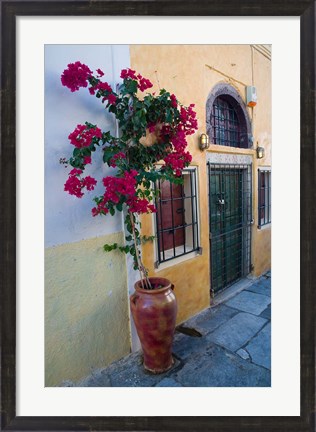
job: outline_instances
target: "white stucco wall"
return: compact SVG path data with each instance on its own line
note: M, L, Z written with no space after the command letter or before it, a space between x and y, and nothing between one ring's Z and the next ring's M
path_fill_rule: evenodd
M122 231L122 220L120 215L93 218L90 211L94 205L92 198L101 194L104 190L102 183L98 184L94 191L86 192L84 197L80 199L70 195L63 190L70 168L66 168L58 162L61 157L69 158L74 148L68 140L69 133L73 131L78 124L82 124L86 121L96 124L104 131L110 130L115 133L115 124L113 116L106 112L100 100L90 95L87 88L82 88L78 91L73 93L67 88L62 86L60 79L62 73L68 64L78 60L87 65L94 71L99 67L106 75L102 78L115 88L116 83L120 82L120 70L129 66L129 47L125 45L45 45L45 52L45 246L49 247ZM86 167L85 174L100 179L114 170L106 167L101 163L102 158L95 152L92 156L92 164Z
M117 299L124 298L123 306L118 308L113 295L111 305L108 300L104 300L104 306L109 308L105 315L114 314L120 319L120 326L116 325L116 339L123 339L118 336L119 332L128 335L132 350L138 350L140 345L132 319L126 316L126 311L129 316L128 295L134 292L134 284L140 275L132 268L132 258L118 255L116 265L122 265L121 258L127 267L116 276L109 269L112 254L97 254L103 264L97 266L94 248L95 242L91 243L91 251L86 240L101 237L106 241L113 233L124 232L123 214L92 217L91 210L94 206L93 197L101 195L104 191L102 183L98 184L94 191L88 192L80 199L65 192L64 185L71 167L66 168L58 162L60 158L70 158L74 148L70 143L68 137L78 124L83 124L87 121L97 125L103 131L111 131L114 135L116 127L113 115L106 112L100 100L90 94L87 87L73 93L61 84L60 77L67 65L76 61L86 64L93 71L99 68L106 74L101 79L108 82L113 88L121 81L120 74L121 70L130 66L129 45L45 45L45 209L45 245L47 249L46 278L46 311L48 323L52 320L59 320L55 305L54 290L55 279L49 280L47 274L62 274L59 282L62 286L61 293L68 292L61 281L67 280L70 270L66 270L63 255L65 249L68 255L84 247L87 268L93 268L104 281L105 286L95 287L90 284L88 294L95 293L105 296L115 291ZM114 169L104 166L100 148L92 156L92 165L87 165L84 175L90 175L98 180L115 173ZM126 341L115 344L113 340L107 340L106 345L112 344L113 359L106 353L105 357L113 360L126 351ZM47 324L47 365L51 360L49 340L55 341L56 332L51 332ZM67 361L63 359L64 364L55 368L55 378L49 378L52 383L67 370ZM82 274L70 288L74 299L84 279ZM95 335L100 329L91 325L85 334L85 339L94 339ZM76 372L78 376L91 364L82 360ZM101 314L102 328L114 324ZM60 305L66 304L62 294L58 294ZM126 286L119 291L116 285L118 281ZM54 368L49 367L46 374L53 374ZM77 306L81 312L84 307L79 301ZM61 315L69 313L61 308ZM57 345L63 343L61 338ZM82 293L87 291L82 287ZM99 358L103 356L101 351Z

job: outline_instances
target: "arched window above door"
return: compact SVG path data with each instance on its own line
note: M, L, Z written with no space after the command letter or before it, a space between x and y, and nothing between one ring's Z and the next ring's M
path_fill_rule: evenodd
M214 87L207 101L206 107L207 121L207 133L212 144L219 145L241 148L250 148L252 145L251 125L245 104L235 88L227 84L221 83Z

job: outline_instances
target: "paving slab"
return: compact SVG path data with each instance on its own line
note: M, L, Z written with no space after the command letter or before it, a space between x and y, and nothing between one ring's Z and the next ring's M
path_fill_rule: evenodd
M256 315L260 315L266 308L271 302L271 298L267 296L247 291L243 291L231 299L226 302L226 305L233 308L246 312Z
M256 293L265 295L271 297L271 283L269 282L265 282L261 281L263 282L257 282L247 287L245 290L248 291Z
M251 314L240 312L221 326L207 336L207 339L220 345L227 348L232 351L236 351L245 345L250 339L256 335L259 331L267 322L267 320L263 318L255 316Z
M94 371L92 375L89 376L78 382L75 386L78 387L111 387L111 383L109 375L107 374L105 370L101 370L97 371Z
M229 353L224 349L213 344L202 354L198 354L190 358L183 367L175 374L174 379L185 387L267 387L271 386L271 375L269 371L244 360L233 354Z
M271 325L269 322L249 343L245 348L250 355L253 363L264 367L271 370Z
M156 387L182 387L182 385L178 382L172 378L165 378L157 384L156 383Z
M263 276L259 277L257 281L256 282L256 283L261 284L265 287L268 288L271 286L271 277L270 277Z
M186 321L185 326L194 328L198 330L203 334L207 334L213 331L218 327L238 313L239 312L224 305L219 305L217 306L212 306L208 308L204 311Z
M271 304L259 315L262 317L266 319L271 320Z
M239 312L224 305L220 305L218 306L212 306L208 308L204 311L194 317L189 319L185 324L186 326L190 326L195 328L205 334L214 331L218 327L238 313Z
M111 366L107 367L107 374L110 376L111 386L116 387L150 387L155 385L169 374L179 365L179 361L175 359L175 363L173 367L168 371L164 373L160 374L154 374L144 369L143 364L143 359L141 353L135 353L138 355L131 355L117 362Z
M204 351L206 342L205 335L201 337L195 337L184 335L176 335L174 339L172 351L176 356L178 358L182 360L186 359L194 353Z

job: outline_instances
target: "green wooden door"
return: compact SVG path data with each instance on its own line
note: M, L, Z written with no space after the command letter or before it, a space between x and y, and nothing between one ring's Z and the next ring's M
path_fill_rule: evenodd
M243 267L245 248L244 239L245 227L248 226L248 218L246 213L245 198L245 184L244 177L246 173L244 169L227 166L214 165L210 170L209 179L210 209L210 231L211 253L211 279L212 289L215 293L230 285L244 275L244 267Z

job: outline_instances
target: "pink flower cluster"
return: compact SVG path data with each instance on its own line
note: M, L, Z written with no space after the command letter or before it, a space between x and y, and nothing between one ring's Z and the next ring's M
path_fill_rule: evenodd
M181 153L184 151L187 146L186 136L184 131L181 129L179 129L176 134L170 140L176 152Z
M116 103L117 99L116 95L114 94L112 89L110 85L106 82L103 82L99 81L96 85L89 88L89 91L91 95L93 95L99 90L103 93L103 97L102 102L106 101L107 100L112 105Z
M114 205L119 203L122 196L129 198L135 194L136 179L136 175L138 174L136 170L131 170L130 172L124 171L124 177L118 177L108 176L103 179L103 183L106 189L101 201L96 207L92 209L92 215L95 216L99 214L105 214L109 211L107 206L109 203Z
M136 75L136 71L133 70L128 68L129 69L124 69L121 71L121 75L120 75L122 79L131 79L137 81L137 83L139 90L143 92L149 88L153 87L153 85L150 80L145 78L140 74Z
M83 161L84 165L91 164L92 162L92 158L89 156L84 156L84 157Z
M98 73L99 77L100 77L104 76L104 72L100 69L97 69L96 72Z
M130 211L133 212L141 214L142 213L151 213L156 212L156 209L154 205L150 204L148 200L144 198L135 197L131 197L127 202Z
M92 209L92 215L95 216L101 214L107 214L109 211L109 205L115 205L123 201L121 199L129 206L129 210L133 212L142 213L154 212L156 208L145 199L139 198L136 194L136 188L137 182L136 177L138 174L136 170L132 170L129 172L125 171L123 177L115 177L109 176L103 179L103 183L106 189L104 195L95 208Z
M186 136L194 133L198 126L195 112L193 111L194 104L191 104L188 108L180 107L180 117L181 121L178 126L176 131L173 134L170 127L166 124L162 129L162 133L169 136L171 135L170 140L172 148L164 160L167 166L173 170L176 176L181 176L182 170L192 162L192 157L190 153L186 151L187 143ZM176 99L174 95L171 95L170 98L172 103L177 104Z
M172 107L177 108L178 103L175 95L173 94L170 95L171 105Z
M68 137L70 141L71 144L78 148L89 147L95 137L101 139L102 137L102 131L97 127L89 128L85 125L80 125L79 123L75 129Z
M80 198L84 195L82 191L85 187L88 191L94 190L94 188L97 183L95 179L90 176L86 176L85 178L80 178L80 174L81 175L83 171L79 169L74 168L74 169L70 171L69 176L64 186L64 190L70 194Z
M118 152L118 153L114 155L110 161L110 166L114 168L117 166L117 162L123 159L126 159L126 155L122 152Z
M87 87L88 83L88 78L92 77L92 72L89 67L82 63L78 61L77 62L68 64L68 67L64 71L62 75L61 74L61 79L62 85L67 87L73 92L77 91L81 87Z
M180 112L181 126L185 132L186 135L190 135L194 133L197 129L198 125L196 117L196 112L192 108L196 105L194 104L190 104L188 108L181 107Z
M183 168L184 168L189 165L189 164L192 160L192 155L188 152L172 152L167 155L164 159L166 165L170 167L174 171L176 176L180 177L182 173Z

